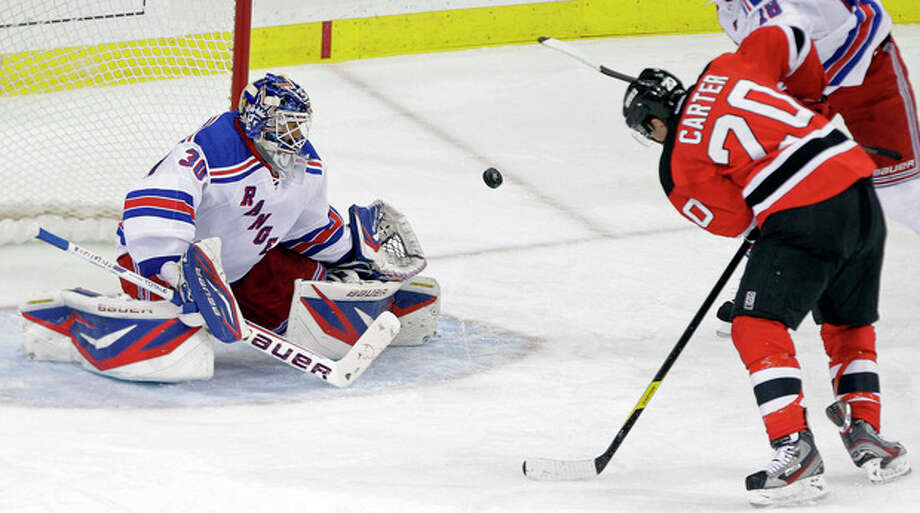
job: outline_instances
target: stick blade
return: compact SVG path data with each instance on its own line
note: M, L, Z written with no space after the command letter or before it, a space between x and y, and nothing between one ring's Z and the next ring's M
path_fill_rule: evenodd
M565 481L586 480L597 477L598 473L593 459L585 460L558 460L542 458L532 458L524 461L523 466L523 471L526 477L532 480L539 481Z
M389 311L384 311L371 324L345 356L336 362L338 370L327 380L332 384L338 387L347 387L357 379L393 340L399 332L401 325L397 317Z

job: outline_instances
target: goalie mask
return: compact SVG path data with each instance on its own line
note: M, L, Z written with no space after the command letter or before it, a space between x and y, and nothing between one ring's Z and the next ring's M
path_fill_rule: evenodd
M654 68L647 68L641 72L637 80L631 83L627 89L624 99L623 108L623 114L628 126L646 138L653 140L652 135L654 128L651 123L651 118L657 118L668 124L675 114L686 92L680 80L669 72Z
M285 76L268 73L265 77L248 85L243 92L239 101L240 121L246 135L253 140L262 155L282 178L302 175L301 171L305 168L308 135L312 120L312 109L310 99L305 90Z

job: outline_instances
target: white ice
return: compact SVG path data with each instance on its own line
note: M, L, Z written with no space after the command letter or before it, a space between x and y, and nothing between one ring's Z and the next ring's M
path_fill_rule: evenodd
M665 199L657 179L658 148L639 145L624 127L620 105L625 86L549 49L533 44L282 69L310 91L316 112L311 138L328 165L333 203L340 207L384 197L410 216L431 259L427 273L441 280L444 314L534 341L524 353L473 374L360 393L330 393L317 398L211 407L104 408L26 406L0 398L0 512L477 512L623 512L749 511L743 489L743 476L763 466L771 455L746 373L730 341L714 336L718 321L708 315L604 473L591 481L568 483L531 482L520 473L524 457L593 458L607 447L738 246L738 241L713 237L680 217ZM915 263L920 237L891 222L884 271L878 346L883 396L883 432L920 451L920 414L917 407L920 322ZM813 428L826 463L830 497L806 509L839 512L906 512L920 504L916 475L885 486L870 486L850 461L822 408L832 401L826 360L814 323L807 319L795 334ZM635 75L646 66L664 67L691 83L708 60L731 47L724 35L703 35L578 41L577 47L612 68ZM116 288L112 277L46 245L0 248L0 305L13 305L37 290L82 285L108 292ZM920 27L896 27L895 36L920 86ZM493 191L482 183L481 172L491 165L503 171L506 184ZM14 335L3 335L2 344L15 344ZM110 246L91 246L108 255Z

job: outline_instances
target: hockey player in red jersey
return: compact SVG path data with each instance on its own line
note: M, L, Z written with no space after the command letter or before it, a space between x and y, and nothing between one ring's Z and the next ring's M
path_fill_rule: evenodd
M747 477L748 500L759 505L792 503L824 496L823 463L808 425L796 350L787 330L797 328L808 312L813 310L828 355L836 401L827 409L828 416L840 427L843 440L854 462L879 483L907 473L910 468L903 445L880 438L880 395L873 324L877 320L880 274L886 227L870 178L876 165L858 145L805 105L820 98L827 79L812 42L801 29L770 25L752 32L734 53L722 55L710 63L696 83L686 91L676 77L662 70L646 69L628 88L624 101L624 117L631 128L663 145L659 178L670 201L688 220L717 235L758 237L740 282L733 311L732 340L748 372L774 454L766 468Z

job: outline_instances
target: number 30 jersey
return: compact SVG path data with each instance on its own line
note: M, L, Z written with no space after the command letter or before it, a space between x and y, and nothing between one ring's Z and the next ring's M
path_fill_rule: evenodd
M771 213L821 202L839 193L861 178L871 176L875 166L862 149L823 117L802 105L797 99L810 100L819 98L827 80L813 44L802 30L785 26L767 26L752 32L734 53L725 54L712 61L686 96L670 126L660 163L660 181L670 201L688 219L714 234L734 237L763 222Z
M118 230L119 242L118 255L129 253L137 271L146 277L156 275L165 261L177 261L192 242L217 236L222 240L221 257L225 273L231 283L240 279L273 248L280 244L315 261L335 263L350 253L352 246L351 236L341 216L329 203L327 197L327 177L325 166L308 140L305 146L306 166L290 177L282 179L260 155L251 140L243 134L237 111L229 111L215 118L179 144L127 193L122 222Z

